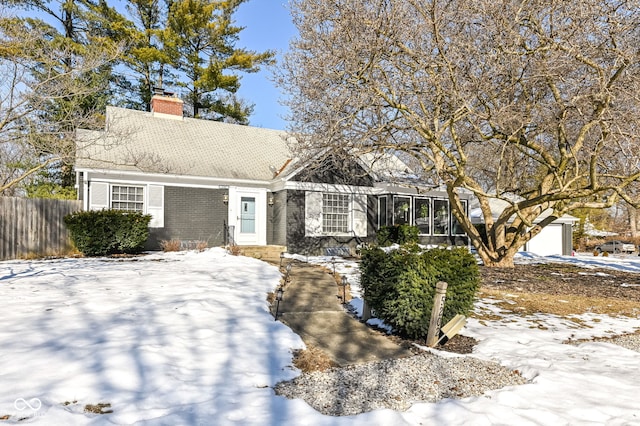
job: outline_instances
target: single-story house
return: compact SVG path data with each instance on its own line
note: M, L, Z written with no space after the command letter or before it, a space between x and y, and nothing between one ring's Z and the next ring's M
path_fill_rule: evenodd
M468 245L468 239L451 213L446 192L423 183L398 156L391 153L380 155L364 154L338 158L330 152L316 157L314 162L302 162L295 158L292 147L295 143L282 131L184 117L182 100L165 93L153 96L151 113L108 106L104 131L78 131L76 174L79 198L86 210L108 208L139 211L151 215L149 249L158 248L162 240L205 241L209 246L232 245L283 245L292 253L322 254L347 247L352 249L361 243L374 241L377 230L384 225L412 224L419 228L421 242L429 244ZM463 203L468 210L469 196L464 195Z
M573 241L572 237L574 224L579 220L576 217L565 214L546 226L534 237L523 246L520 251L526 251L540 256L557 255L571 255L573 251ZM490 199L489 204L492 214L493 219L497 220L502 211L508 206L508 202L503 199ZM485 223L482 217L481 211L477 202L471 202L471 209L469 213L472 223L477 224ZM551 214L550 209L543 212L539 217L535 219L534 224L541 222Z

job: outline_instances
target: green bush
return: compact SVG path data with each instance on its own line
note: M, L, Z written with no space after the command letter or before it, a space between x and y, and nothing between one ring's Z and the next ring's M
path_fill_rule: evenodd
M148 225L152 216L137 212L110 210L78 211L65 216L64 220L70 232L70 237L76 248L86 256L100 256L119 253L131 254L141 252L149 235Z
M416 226L406 225L395 225L391 226L382 226L378 231L376 235L378 245L383 247L392 245L393 244L397 244L401 245L415 243L416 245L419 241L419 230Z
M419 253L412 248L403 248L386 253L378 248L367 249L363 251L361 267L361 282L364 298L375 312L376 316L395 329L399 334L414 338L426 337L428 330L436 284L440 280L448 283L443 316L443 325L457 314L467 315L473 307L474 298L479 285L479 272L475 259L465 248L447 249L434 249Z
M472 309L476 294L480 284L480 278L479 271L476 259L466 248L461 247L450 249L435 249L425 252L422 256L425 263L432 266L436 272L436 281L444 281L448 283L443 320L443 324L452 319L455 315L459 314L468 315Z

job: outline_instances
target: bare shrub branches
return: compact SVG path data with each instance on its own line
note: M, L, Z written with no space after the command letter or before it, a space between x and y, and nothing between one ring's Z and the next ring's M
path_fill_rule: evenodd
M98 75L96 71L115 60L122 53L119 46L95 44L80 55L76 54L77 46L44 42L49 38L46 28L24 27L20 21L3 18L0 30L0 72L3 76L0 86L0 194L11 194L21 182L28 180L31 176L55 163L72 164L75 156L74 137L77 128L95 129L104 126L104 118L99 105L86 105L92 96L104 91L105 87L91 80ZM64 65L62 58L72 58L72 63Z

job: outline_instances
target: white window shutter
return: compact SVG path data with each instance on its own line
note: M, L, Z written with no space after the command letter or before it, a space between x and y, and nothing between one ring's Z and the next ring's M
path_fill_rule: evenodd
M89 210L94 210L109 209L109 184L104 182L95 182L91 181L89 188Z
M305 193L305 236L318 236L322 234L322 201L323 197L321 192L311 192L309 191Z
M353 230L358 237L367 237L367 195L363 194L354 194L353 199L353 205L352 209L353 219Z
M148 227L159 228L164 227L164 186L158 185L149 185L148 188L147 213L152 215L152 218Z

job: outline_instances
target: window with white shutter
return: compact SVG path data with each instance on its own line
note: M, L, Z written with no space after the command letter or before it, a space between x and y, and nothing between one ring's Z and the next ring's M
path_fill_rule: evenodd
M94 210L109 209L109 184L102 182L90 182L89 189L89 209Z
M156 185L149 185L148 190L147 213L153 216L148 226L156 228L160 228L164 227L164 186Z

